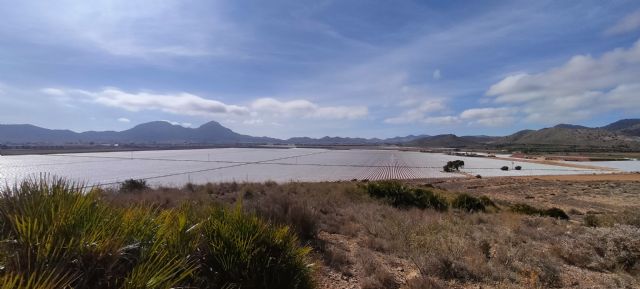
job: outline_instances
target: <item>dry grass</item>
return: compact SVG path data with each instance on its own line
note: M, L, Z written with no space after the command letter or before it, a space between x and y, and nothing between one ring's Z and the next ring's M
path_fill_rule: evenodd
M634 288L640 286L640 233L638 225L640 200L626 210L600 212L596 214L597 224L586 224L581 220L590 214L590 208L604 208L600 199L588 204L582 200L569 207L569 198L560 198L560 204L553 203L554 195L540 194L549 197L538 203L539 195L521 190L511 183L508 188L519 193L514 197L504 196L496 199L496 194L484 187L478 191L458 185L459 190L451 191L455 185L436 186L448 189L429 188L450 201L464 192L477 197L488 195L490 199L480 198L489 209L485 212L471 213L461 210L438 211L433 209L395 208L383 200L374 199L356 182L310 183L263 184L247 183L211 184L180 189L162 189L133 194L109 195L113 202L158 202L165 207L184 202L210 202L228 204L242 201L246 208L276 223L289 225L321 256L318 261L334 273L319 276L328 280L322 284L340 284L334 279L345 280L362 288L474 288L479 285L483 288ZM524 201L538 208L561 207L571 215L571 221L512 213L509 206ZM599 187L598 195L607 196L603 190L609 184L590 184ZM571 188L582 191L585 187L572 185L567 194L572 196ZM522 195L532 195L534 199L524 199Z

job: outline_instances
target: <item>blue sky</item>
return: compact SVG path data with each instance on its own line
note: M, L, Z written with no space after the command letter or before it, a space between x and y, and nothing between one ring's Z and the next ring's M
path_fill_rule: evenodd
M213 119L241 133L276 137L307 136L339 136L388 137L411 134L438 134L443 133L504 135L525 128L541 128L562 122L598 126L622 118L640 117L640 1L512 1L357 1L345 0L325 1L287 0L183 1L173 0L151 1L6 1L0 1L0 123L29 123L50 128L69 128L73 130L121 130L146 121L163 120L194 127Z

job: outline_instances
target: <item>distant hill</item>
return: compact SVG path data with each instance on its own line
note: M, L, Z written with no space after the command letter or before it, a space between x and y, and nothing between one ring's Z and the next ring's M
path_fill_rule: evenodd
M192 144L261 144L272 143L308 145L363 145L386 144L399 144L424 136L413 136L397 137L386 139L376 139L333 137L314 138L304 137L297 137L284 140L266 137L256 137L237 133L215 121L208 122L197 128L188 128L163 121L155 121L137 125L130 129L122 131L90 131L79 133L68 130L52 130L30 125L0 125L0 144L27 144L52 145L103 143L138 144L161 144L165 145Z
M426 136L424 135L410 135L403 137L396 137L384 139L374 138L360 138L338 137L332 137L326 136L321 138L299 137L290 138L284 141L284 142L292 144L305 145L366 145L389 144L401 144L421 138Z
M579 125L565 124L559 124L553 127L556 128L573 129L588 129L588 127Z
M405 144L409 146L427 147L450 148L477 147L485 145L484 144L493 142L499 139L498 137L480 136L457 136L453 134L445 134L443 135L429 136L416 139Z
M41 143L45 142L60 143L74 142L80 140L80 135L70 130L51 130L27 124L18 124L14 125L0 125L0 143Z
M601 129L618 133L631 136L640 136L640 119L623 119L625 120L620 120L610 124L606 126L601 127Z
M498 142L503 146L518 145L568 146L580 148L602 148L640 150L640 120L636 119L630 119L628 120L623 120L598 128L591 128L578 125L562 124L549 128L545 128L538 130L524 130L505 137Z
M157 144L161 145L220 144L228 145L239 144L269 144L324 145L400 145L420 147L459 148L527 148L540 146L547 147L575 147L632 150L640 150L640 119L624 119L596 129L579 125L563 124L537 130L523 130L504 137L484 136L457 136L453 134L446 134L433 136L423 135L412 135L384 139L374 138L326 137L318 138L296 137L285 140L266 137L258 137L240 134L214 121L208 122L197 128L188 128L162 121L157 121L140 124L130 129L122 131L91 131L79 133L68 130L51 130L27 124L7 125L0 125L0 144L20 145L24 144L37 145L98 144Z
M458 136L451 134L425 137L404 143L409 146L425 147L472 148L561 148L569 147L586 149L591 148L622 150L640 150L640 119L628 119L615 122L606 126L598 128L590 128L585 126L569 124L560 124L553 127L536 130L523 130L507 136L501 137L479 136Z
M188 128L162 121L156 121L138 125L130 129L121 132L109 131L98 132L92 131L78 133L67 130L52 130L29 125L0 125L0 143L9 144L66 144L89 143L125 143L148 144L183 144L187 143L204 144L263 143L281 141L276 139L263 137L255 137L236 133L214 121L206 123L197 128Z
M601 147L622 145L632 140L627 136L601 129L585 128L575 128L553 127L530 131L522 131L506 137L502 140L503 143L518 144L533 144L558 145L596 146Z

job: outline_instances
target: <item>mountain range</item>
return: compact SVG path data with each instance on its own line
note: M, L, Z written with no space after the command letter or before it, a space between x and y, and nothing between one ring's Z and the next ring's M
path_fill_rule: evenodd
M70 130L53 130L26 124L10 124L0 125L0 144L9 145L20 145L24 144L41 145L88 144L149 144L172 145L197 144L268 144L329 145L368 145L391 144L424 147L447 147L460 148L524 146L561 146L640 149L640 119L625 119L600 127L592 128L578 125L562 124L538 130L523 130L507 136L498 137L492 136L459 136L448 134L432 136L426 135L413 135L385 139L373 138L369 139L363 138L327 137L320 138L296 137L285 140L267 137L256 137L237 133L215 121L208 122L197 128L189 128L162 121L144 123L123 131L90 131L78 133Z
M122 131L90 131L78 133L68 130L56 130L43 128L27 124L0 124L0 144L32 144L53 145L76 144L158 144L171 145L194 144L253 144L280 143L310 145L330 145L398 143L402 143L426 136L425 135L400 137L385 139L348 138L338 137L327 137L319 138L297 137L285 140L267 137L256 137L237 133L215 121L208 122L196 128L189 128L163 121L155 121L138 125L130 129Z

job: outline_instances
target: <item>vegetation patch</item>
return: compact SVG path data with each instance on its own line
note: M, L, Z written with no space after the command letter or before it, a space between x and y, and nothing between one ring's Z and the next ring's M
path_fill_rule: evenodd
M480 198L477 198L467 194L460 194L452 200L451 207L469 212L485 212L486 208L483 202Z
M530 215L535 215L555 218L557 219L568 220L569 216L561 209L555 207L548 209L541 209L525 204L515 204L511 206L511 211L516 213Z
M182 206L170 209L139 205L115 206L102 200L98 191L84 192L81 185L58 179L41 178L27 181L11 189L3 189L0 199L0 234L2 238L0 288L95 288L99 289L132 288L162 289L167 288L313 288L312 274L308 260L309 248L300 246L296 236L285 226L274 226L253 215L245 213L240 208L226 209L213 205Z
M455 160L453 161L448 161L446 165L444 166L443 167L443 171L446 172L450 172L459 171L460 167L464 167L464 161L460 160Z
M416 189L406 186L400 182L395 180L391 181L387 181L371 182L364 186L369 195L375 198L387 200L392 205L396 207L406 208L413 207L424 209L428 208L443 211L448 210L448 205L445 199L442 197L429 190L423 189Z
M149 187L147 184L146 180L142 179L128 179L121 183L120 188L120 192L137 192L149 189Z

